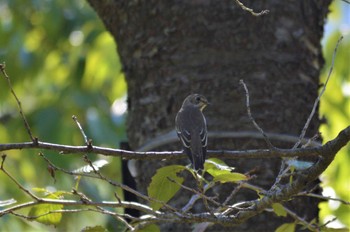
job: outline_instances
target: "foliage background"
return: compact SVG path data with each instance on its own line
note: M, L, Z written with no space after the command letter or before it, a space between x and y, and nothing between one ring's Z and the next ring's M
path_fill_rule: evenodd
M40 140L56 143L82 145L84 141L71 116L76 114L88 137L93 139L95 145L118 147L120 142L125 140L124 118L126 87L115 43L87 2L83 0L70 1L66 0L44 1L5 0L0 3L0 62L6 62L6 69L11 79L14 89L22 102L22 106L34 133ZM339 131L349 125L350 119L350 36L350 4L340 1L333 1L323 43L326 63L322 77L324 81L330 67L333 49L340 34L345 34L344 40L339 48L333 73L325 94L321 100L320 114L326 117L328 123L321 128L324 141L334 138ZM7 152L6 168L22 183L28 188L36 187L70 191L75 183L72 177L57 173L55 184L46 169L47 164L37 154L35 150ZM0 227L4 231L41 231L54 230L77 231L87 226L104 225L112 231L119 227L109 218L93 213L76 214L64 215L62 221L56 228L47 226L10 216L0 217ZM16 104L4 79L0 77L0 143L21 142L29 140L18 112ZM350 147L349 145L338 154L336 159L322 177L326 193L350 201L349 165L350 161ZM321 204L321 215L324 220L328 220L335 216L340 220L333 221L333 226L350 225L346 218L350 216L350 207L333 202ZM107 185L83 179L79 188L94 199L115 200L113 195L116 190ZM0 201L13 198L20 202L30 200L0 172ZM85 165L80 155L60 156L53 152L44 151L45 155L58 166L73 170ZM113 179L121 181L120 159L109 159L110 164L102 169L103 173ZM95 155L89 155L92 160L102 158Z
M126 87L114 41L90 6L84 0L70 1L66 0L54 1L44 1L10 0L0 2L0 52L1 62L6 62L6 70L11 79L15 91L21 100L23 109L29 121L33 134L43 141L66 144L84 145L83 137L71 117L76 114L88 137L93 139L95 145L118 147L120 141L125 140L124 119L120 113L125 104ZM56 184L46 170L47 164L37 154L37 150L7 152L6 168L23 184L28 188L38 187L69 191L74 187L75 182L72 177L56 172ZM18 112L16 103L10 92L5 79L0 77L0 143L30 141ZM87 226L108 224L108 217L90 213L64 215L57 229L61 231L78 231ZM0 231L47 231L48 227L35 222L29 222L15 217L5 216L0 219ZM94 199L114 200L114 189L107 185L84 179L80 182L80 189ZM58 166L71 170L86 165L81 155L61 156L54 152L44 151L45 155ZM15 198L19 203L29 199L0 172L0 200ZM110 164L103 168L103 173L117 181L121 181L120 160L115 158L109 160ZM100 159L95 155L90 155L91 160Z
M343 1L334 1L331 6L327 24L325 28L325 35L323 41L323 53L326 60L326 64L322 73L321 80L325 81L332 63L332 56L336 42L342 34L344 38L338 49L331 79L328 84L326 91L321 100L320 115L325 117L327 122L320 129L325 142L333 138L338 134L340 130L346 127L350 124L350 34L350 4ZM324 191L323 195L340 198L349 202L350 200L350 179L349 181L350 171L349 167L350 161L350 146L349 144L338 153L333 163L328 168L321 178L323 182ZM331 200L330 202L320 204L321 211L320 215L324 222L337 217L337 220L328 225L336 228L345 225L350 228L350 207Z

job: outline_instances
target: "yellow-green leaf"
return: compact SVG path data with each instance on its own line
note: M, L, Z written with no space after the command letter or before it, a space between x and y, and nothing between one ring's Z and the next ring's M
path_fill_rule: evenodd
M226 170L231 171L235 169L233 167L229 167L225 162L219 159L215 158L211 158L206 160L204 166L204 170L206 171L210 169Z
M246 180L247 178L246 176L240 173L233 173L232 170L235 169L231 167L222 161L218 159L213 158L211 159L206 160L204 167L207 173L214 177L213 180L215 182L219 182L223 183L230 182L235 182L243 180Z
M236 182L244 180L247 180L247 177L244 175L240 173L232 172L234 173L229 172L228 173L218 174L220 175L215 175L213 181L216 182L224 183L231 182Z
M64 206L61 204L39 204L32 207L28 214L29 217L33 217L33 220L48 225L56 225L60 222L62 217L62 213L52 213L53 211L62 210ZM47 194L46 198L51 199L57 199L61 198L64 192L60 191L59 191L51 193L47 193ZM36 188L35 190L39 192L44 192L44 189Z
M177 174L185 169L185 167L180 165L173 165L164 167L158 169L156 173L152 178L150 185L148 187L148 193L149 197L156 199L163 202L168 202L176 193L180 188L179 183L182 184L184 180L182 177L178 177ZM162 207L162 203L152 201L150 205L154 210L158 210Z
M286 217L287 215L287 213L285 209L282 204L278 203L274 203L273 205L272 203L272 207L274 211L277 216L281 216Z
M62 213L50 213L50 212L59 210L63 209L63 205L59 204L40 204L33 207L32 207L28 215L30 217L35 217L34 220L41 223L48 225L56 225L60 222L62 217Z
M295 230L295 223L286 223L284 224L283 224L276 229L275 232L294 232Z

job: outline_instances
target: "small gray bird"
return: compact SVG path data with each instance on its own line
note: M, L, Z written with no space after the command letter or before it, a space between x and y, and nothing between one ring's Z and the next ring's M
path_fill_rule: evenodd
M197 94L192 94L187 97L184 101L181 108L177 114L175 121L175 126L177 134L182 143L185 152L188 156L195 170L204 169L204 164L206 156L207 142L207 129L206 120L202 112L205 107L209 104L207 100L204 96Z

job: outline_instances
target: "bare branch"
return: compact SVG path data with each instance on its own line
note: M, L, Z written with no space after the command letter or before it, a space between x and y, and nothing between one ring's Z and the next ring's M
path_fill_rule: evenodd
M37 141L37 142L12 143L10 144L0 144L0 151L27 149L32 149L53 150L58 152L62 155L72 154L91 153L99 154L107 156L120 157L124 159L151 160L160 160L164 159L169 160L175 160L185 158L183 151L167 151L157 152L153 151L145 152L138 152L119 149L115 149L95 146L76 146L56 144ZM328 147L323 146L318 147L310 147L294 149L282 149L276 148L272 150L266 149L261 149L241 151L221 150L208 150L208 157L216 157L224 159L239 159L244 158L248 159L257 158L278 158L293 157L297 156L302 157L310 157L314 156L325 155L329 153ZM333 141L338 141L340 136L349 142L350 138L345 137L350 131L350 125L341 132ZM331 143L335 145L337 143Z
M268 195L259 200L255 200L253 208L257 210L251 211L246 211L238 213L236 218L238 221L243 220L243 221L256 215L262 211L270 206L271 204L288 200L299 192L304 188L306 184L316 179L328 166L333 160L335 156L340 149L347 144L350 137L350 130L345 130L340 132L337 139L327 142L323 147L329 151L327 155L320 156L318 161L313 166L308 169L299 172L297 176L293 182L288 184L284 186L283 191L275 189Z
M293 218L298 222L307 228L311 231L320 231L317 225L316 225L312 223L307 222L306 220L296 214L296 213L284 206L285 207L283 207L286 212Z
M93 170L95 175L93 175L86 173L78 173L74 171L69 171L62 168L56 166L41 153L39 153L40 156L44 158L44 159L48 164L50 166L55 170L58 170L64 173L75 176L81 176L98 179L105 181L109 184L115 187L119 187L125 191L129 192L142 199L148 202L154 201L155 202L160 203L166 208L173 212L178 213L178 210L163 202L156 199L151 198L126 185L124 184L113 181L102 175L99 171L95 169L94 165L88 159L84 160L89 163L90 162L90 166L92 165ZM121 199L115 194L116 199L117 198L118 202L121 202Z
M238 0L235 0L238 5L244 10L249 12L250 13L254 16L259 16L264 15L269 13L269 10L262 10L262 11L258 13L254 12L254 10L245 6L245 5Z
M32 133L28 122L23 112L20 100L19 99L13 89L10 79L5 70L5 68L6 66L5 63L1 64L0 65L0 70L7 81L9 87L11 92L15 99L19 109L19 112L21 116L28 134L32 142L33 140L33 142L37 141L37 138L34 137Z
M88 139L80 123L75 115L73 115L72 118L74 120L78 127L84 139L86 145L90 144L88 143Z
M338 40L335 48L333 54L332 58L332 62L327 78L325 83L324 84L322 89L314 103L312 110L303 128L298 141L293 147L293 148L297 148L300 144L305 135L311 121L316 111L316 109L319 103L320 99L325 91L329 80L333 70L335 59L338 47L343 38L343 36L341 36Z
M39 201L40 198L35 195L30 191L28 190L24 187L4 168L4 165L6 157L4 154L2 157L2 161L1 165L0 170L16 184L20 189L32 198L38 201Z
M270 149L274 149L274 147L267 136L263 130L256 122L251 113L250 106L250 101L249 92L247 87L243 80L241 78L240 83L242 85L243 85L246 95L246 105L247 111L249 118L252 122L253 124L259 131L263 136Z
M169 144L173 143L178 142L178 138L174 129L169 132L163 133L155 137L150 139L145 143L139 147L136 151L150 151L154 150L159 147ZM264 139L264 136L260 132L252 131L208 131L208 138L212 139L213 138L219 139L224 138L245 138ZM273 133L265 132L266 136L271 140L287 142L294 144L299 140L299 136L277 133ZM308 146L321 146L322 143L315 141L311 138L302 138L302 144L308 143Z
M203 192L198 191L193 188L186 186L169 177L167 177L168 180L178 185L182 188L195 194L201 197L201 198L211 202L212 203L217 206L220 206L221 204L213 199L215 197L210 197L206 196Z
M340 202L345 205L350 205L350 202L348 201L343 200L338 198L329 197L320 195L318 194L307 192L301 192L296 195L298 196L305 196L312 197L325 200L329 200L336 201Z
M58 204L68 206L99 206L104 207L123 208L127 208L136 209L140 211L148 214L160 216L162 213L158 211L154 211L153 209L148 206L139 203L123 201L119 203L119 202L108 201L96 202L92 202L80 201L64 199L54 199L42 198L38 198L38 201L32 201L17 205L6 209L0 210L0 217L4 215L20 209L26 208L32 206L42 204Z

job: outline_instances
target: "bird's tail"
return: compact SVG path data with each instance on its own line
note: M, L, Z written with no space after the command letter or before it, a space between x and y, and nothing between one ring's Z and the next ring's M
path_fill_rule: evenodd
M192 158L192 163L195 170L205 169L204 168L204 164L206 153L206 147L203 147L200 137L201 136L195 137L197 136L193 136L191 139L191 146L190 146Z

